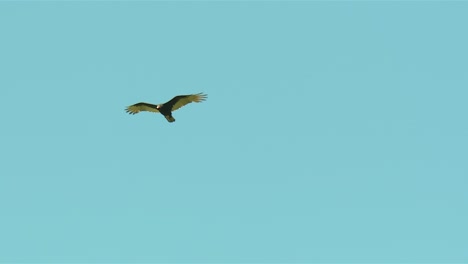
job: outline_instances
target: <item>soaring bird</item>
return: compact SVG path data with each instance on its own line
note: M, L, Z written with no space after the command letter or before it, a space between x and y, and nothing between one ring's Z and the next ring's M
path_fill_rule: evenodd
M169 101L163 104L158 104L156 105L143 102L137 103L126 108L126 112L130 114L136 114L142 111L147 111L151 112L160 113L166 118L168 122L174 122L175 118L172 116L172 112L190 103L194 102L199 103L207 99L207 95L202 93L186 95L180 95L176 96Z

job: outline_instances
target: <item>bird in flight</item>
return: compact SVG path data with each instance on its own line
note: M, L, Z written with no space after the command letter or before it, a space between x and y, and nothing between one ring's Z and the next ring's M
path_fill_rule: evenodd
M147 111L151 112L160 113L166 118L168 122L174 122L175 118L172 116L172 112L190 103L194 102L199 103L207 99L207 95L202 93L186 95L180 95L176 96L169 101L163 104L158 104L156 105L143 102L137 103L126 108L126 112L130 114L136 114L142 111Z

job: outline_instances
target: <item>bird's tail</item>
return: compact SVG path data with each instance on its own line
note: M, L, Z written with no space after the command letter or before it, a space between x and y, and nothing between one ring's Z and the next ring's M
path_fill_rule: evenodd
M164 117L166 118L168 122L174 122L175 120L175 119L172 115L168 115Z

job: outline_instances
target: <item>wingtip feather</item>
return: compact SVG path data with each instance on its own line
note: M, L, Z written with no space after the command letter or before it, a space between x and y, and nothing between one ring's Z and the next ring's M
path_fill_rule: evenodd
M196 100L194 101L199 102L201 102L206 100L207 98L207 94L205 94L202 92L197 94L196 95Z

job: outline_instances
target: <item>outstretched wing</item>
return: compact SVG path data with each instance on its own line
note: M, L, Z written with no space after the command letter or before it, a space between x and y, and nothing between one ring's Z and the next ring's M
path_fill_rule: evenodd
M146 111L158 113L160 111L157 109L157 105L150 104L148 103L141 102L127 107L126 110L127 113L132 114L136 114L140 112L141 111Z
M197 93L199 94L185 95L180 95L175 97L166 103L164 104L169 107L170 107L171 111L174 111L190 103L194 102L198 103L203 101L207 99L207 95L202 93Z

